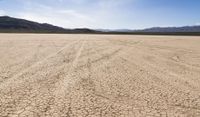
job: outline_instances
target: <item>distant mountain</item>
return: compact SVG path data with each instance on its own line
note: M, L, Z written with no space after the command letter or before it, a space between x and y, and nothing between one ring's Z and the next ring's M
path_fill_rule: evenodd
M106 32L132 32L136 30L126 29L96 29L97 31Z
M183 27L155 27L142 30L138 30L135 32L200 32L200 26L185 26Z
M137 30L127 29L118 29L114 30L104 29L96 29L103 32L119 32L123 33L123 32L127 33L142 32L156 32L154 33L159 32L164 32L162 33L166 32L170 33L171 32L200 32L200 26L186 26L182 27L156 27L144 29Z
M15 18L7 16L1 16L0 19L0 32L13 32L20 33L20 32L24 33L28 32L27 33L31 32L29 33L92 33L96 32L96 31L89 29L85 28L81 29L67 29L60 27L45 23L39 23L22 19Z
M140 35L189 35L187 36L191 35L195 36L195 35L197 36L198 35L199 37L200 33L200 26L185 26L183 27L156 27L144 29L139 30L125 29L110 30L108 29L98 29L98 31L101 31L106 34L123 34Z
M102 34L126 34L153 35L200 35L200 26L194 26L176 27L157 27L140 30L121 29L114 30L106 29L98 29L94 30L86 28L68 29L67 29L49 24L45 23L39 23L22 19L15 18L7 16L0 16L0 33L74 33L72 34L76 33Z

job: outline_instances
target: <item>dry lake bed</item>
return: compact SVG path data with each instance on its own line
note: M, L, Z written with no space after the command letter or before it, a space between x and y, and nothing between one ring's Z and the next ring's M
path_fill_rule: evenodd
M84 35L44 34L0 34L0 117L57 117L147 117L161 117L200 117L200 37L190 36L153 36L119 35Z

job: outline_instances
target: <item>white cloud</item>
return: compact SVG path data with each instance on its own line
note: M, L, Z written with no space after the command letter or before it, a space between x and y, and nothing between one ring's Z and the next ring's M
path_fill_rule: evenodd
M56 9L56 10L53 8L52 7L39 4L40 5L35 5L38 7L36 8L31 8L29 7L26 11L22 11L16 14L16 18L17 17L21 18L38 22L43 23L48 23L56 25L67 28L77 28L88 27L92 27L92 25L95 21L90 18L89 16L85 15L82 13L77 12L76 10L60 9Z
M99 5L105 7L114 7L120 5L125 4L131 1L132 0L99 0Z
M41 2L40 0L18 0L22 5L21 9L18 11L14 11L9 14L12 16L17 17L34 21L42 23L48 23L67 28L81 28L85 27L92 28L112 28L117 27L121 24L119 24L119 19L123 19L121 11L119 8L123 8L120 5L128 4L128 2L133 0L45 0Z
M83 21L94 22L94 20L93 20L89 17L80 13L76 12L78 11L72 10L58 10L57 12L63 15L65 15L73 17Z
M200 22L198 22L194 25L200 26Z
M6 12L4 10L0 10L0 16L6 15Z

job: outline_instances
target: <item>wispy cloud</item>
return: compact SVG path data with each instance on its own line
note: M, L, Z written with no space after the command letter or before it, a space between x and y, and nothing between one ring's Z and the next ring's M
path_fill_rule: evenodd
M79 13L78 11L70 9L56 9L56 11L53 7L49 6L47 6L40 4L36 4L38 5L34 5L34 7L30 7L28 8L24 11L18 12L16 15L16 17L22 18L35 21L42 23L49 23L60 26L68 28L79 28L88 26L92 26L92 24L96 21L92 20L89 16L82 14L84 13Z
M0 16L6 15L6 12L4 10L0 10Z
M117 13L117 11L122 9L117 8L120 6L132 0L41 0L16 0L14 1L18 1L18 6L20 3L20 9L16 11L11 11L7 13L12 16L26 19L42 23L49 23L63 27L68 28L81 28L85 27L92 28L113 28L114 24L118 23L117 24L116 27L120 24L116 21L118 21L124 17L117 18L121 15L121 13Z
M111 29L120 28L142 28L158 26L167 26L174 25L172 26L194 25L200 18L198 14L200 1L192 2L188 0L183 0L180 5L180 0L0 0L0 15L8 15L44 23L49 23L60 26L68 28L86 27L91 28L113 28Z
M200 26L200 22L198 22L194 25Z
M17 0L22 3L25 9L20 11L15 14L14 15L14 16L43 23L49 23L60 26L68 28L81 28L85 27L92 28L99 28L102 26L106 27L106 26L110 27L108 26L112 24L111 22L109 25L104 22L109 22L114 21L115 17L114 8L121 4L123 4L130 0L119 0L68 0L48 0L52 2L55 1L60 2L60 7L64 4L67 4L62 7L58 8L55 4L48 4L39 2L36 0L35 1L31 0ZM82 7L67 7L69 3L72 6L78 6L80 5Z

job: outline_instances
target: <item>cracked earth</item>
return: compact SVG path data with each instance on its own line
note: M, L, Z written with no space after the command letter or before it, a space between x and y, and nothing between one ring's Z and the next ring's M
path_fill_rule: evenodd
M200 117L200 41L199 37L170 36L143 36L109 35L56 35L24 34L0 34L0 117L147 117Z

